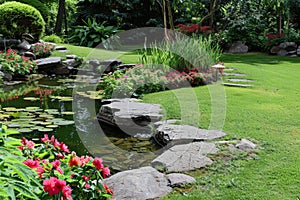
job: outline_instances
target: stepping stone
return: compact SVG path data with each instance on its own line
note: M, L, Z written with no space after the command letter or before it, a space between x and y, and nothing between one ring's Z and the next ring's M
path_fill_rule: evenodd
M243 79L227 79L228 81L233 82L255 82L253 80Z
M60 51L62 50L66 50L68 49L64 46L56 46L55 49L55 50L59 51L58 50Z
M166 175L166 176L170 183L170 185L172 188L175 187L181 187L185 185L186 184L188 184L196 182L195 178L192 177L184 174L178 173L173 173Z
M214 162L209 158L204 155L215 153L218 151L214 143L200 142L195 142L190 144L178 145L174 146L166 151L151 162L151 165L156 168L163 168L167 172L179 172L188 171L192 170L199 169L208 165L210 165Z
M253 85L247 84L241 84L227 83L223 83L224 86L235 87L243 87L244 88L253 87Z
M234 73L223 73L224 76L230 76L243 77L248 76L246 74Z
M162 114L162 109L160 105L156 104L149 104L138 102L136 102L131 99L113 99L111 103L102 106L99 111L97 117L100 122L104 122L110 125L118 127L123 131L128 134L132 136L138 135L144 138L144 137L148 138L152 137L152 133L150 125L158 121L160 121L163 116Z
M185 125L164 124L159 126L156 130L154 134L154 137L158 143L165 145L170 144L172 145L177 144L181 144L188 143L196 141L201 141L212 140L220 138L225 136L226 135L224 132L217 130L210 130L200 129L193 126Z
M166 195L171 192L172 188L168 186L169 182L165 175L159 172L152 167L148 166L149 167L144 167L137 169L120 172L104 180L104 183L108 185L114 192L114 198L117 199L127 200L136 199L146 200L147 199L154 199L162 197Z
M41 71L42 71L48 68L52 68L54 67L61 66L62 64L62 62L61 57L50 57L48 58L44 58L35 60L36 63L37 61L38 70Z

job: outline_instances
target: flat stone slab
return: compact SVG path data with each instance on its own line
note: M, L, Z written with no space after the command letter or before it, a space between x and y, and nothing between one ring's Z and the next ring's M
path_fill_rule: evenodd
M195 178L192 177L188 175L179 173L173 173L166 175L166 176L169 181L171 187L181 187L185 185L186 184L188 184L196 182Z
M199 169L208 165L210 165L214 162L209 158L204 155L215 153L218 151L214 143L202 142L195 142L190 144L178 145L174 146L166 151L151 162L152 167L163 168L167 172L179 172L188 171L192 170Z
M186 125L164 124L159 126L158 127L154 133L154 137L158 143L165 145L168 144L181 144L188 143L196 141L204 141L217 139L225 136L226 135L224 132L217 130L210 130L200 129L193 126Z
M152 137L152 133L150 125L158 121L160 121L163 116L162 114L162 109L160 105L156 104L149 104L138 102L136 102L131 99L113 99L111 103L103 105L100 109L97 117L100 122L104 122L114 126L118 127L126 133L132 136L139 134L144 136L142 137Z
M42 68L46 68L55 66L60 65L61 65L62 62L61 57L51 57L47 58L44 58L35 60L35 63L36 61L39 69Z
M227 81L234 82L255 82L253 80L243 79L227 79Z
M232 76L239 77L243 77L248 76L246 74L236 73L223 73L224 76Z
M120 172L104 180L104 183L108 185L114 192L114 198L117 199L130 199L128 200L135 199L142 200L159 198L164 196L171 192L172 188L168 186L169 182L165 175L159 172L155 169L149 166L148 167L144 167L137 169Z
M242 84L228 83L223 83L224 86L235 87L240 87L244 88L253 87L253 85L247 84Z

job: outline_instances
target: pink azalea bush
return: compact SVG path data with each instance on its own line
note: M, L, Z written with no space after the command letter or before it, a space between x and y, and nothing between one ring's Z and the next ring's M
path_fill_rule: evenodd
M43 199L51 199L64 200L81 199L85 200L96 199L110 199L114 192L106 185L102 183L102 180L110 175L110 171L109 168L104 166L102 158L93 158L89 156L77 156L75 152L70 152L67 145L62 142L59 142L53 135L50 139L46 133L39 144L36 144L32 141L25 138L22 139L22 145L18 147L27 159L23 163L34 170L37 174L37 177L43 185L43 192L40 197Z

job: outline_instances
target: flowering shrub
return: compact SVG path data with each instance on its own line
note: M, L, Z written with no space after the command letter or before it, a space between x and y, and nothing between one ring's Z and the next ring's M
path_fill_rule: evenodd
M27 75L35 72L37 68L37 63L32 61L27 58L23 56L18 55L16 51L11 49L9 49L5 52L1 52L0 50L0 66L1 64L0 70L6 73L13 75Z
M216 80L214 76L216 73L211 70L205 72L201 72L196 69L193 70L185 69L182 71L173 70L171 71L164 71L160 69L151 68L143 67L143 65L138 65L134 67L125 71L120 70L113 73L110 73L104 76L100 84L100 88L104 89L103 94L102 94L104 98L111 98L113 94L118 97L129 97L133 95L138 96L145 94L162 91L169 89L192 86L197 86L209 84Z
M27 159L23 163L34 170L38 175L38 177L43 186L44 191L41 196L42 199L69 199L69 200L74 198L86 200L95 199L110 199L114 192L106 185L102 183L102 180L110 175L110 171L108 167L104 167L103 162L101 158L94 158L87 156L77 156L75 152L70 152L67 145L62 142L59 142L53 135L50 139L46 133L42 139L41 137L41 144L36 144L32 141L28 140L25 138L22 139L22 146L18 147Z
M183 25L185 24L179 24L175 27L179 29L181 33L185 33L190 35L193 34L198 33L198 29L199 25L197 24ZM215 33L216 31L209 26L201 26L199 31L200 31L199 33L209 34L211 33Z
M49 43L37 43L30 48L32 48L31 50L34 54L36 57L37 58L42 58L49 57L51 55L53 48L54 50L54 45L53 45Z

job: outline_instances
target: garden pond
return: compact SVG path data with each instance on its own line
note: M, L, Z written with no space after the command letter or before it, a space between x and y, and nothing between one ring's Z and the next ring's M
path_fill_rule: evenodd
M91 155L103 158L104 163L111 168L114 172L146 166L161 152L161 147L156 144L155 141L135 138L119 130L108 125L99 123L96 116L101 106L101 97L94 86L85 86L80 89L75 89L78 85L78 78L69 78L45 77L34 81L26 82L13 85L5 85L0 88L0 98L1 102L0 117L0 121L11 129L16 129L19 133L14 136L21 138L26 137L37 141L45 135L43 134L54 135L60 141L66 143L71 151L75 151L79 156L84 155Z

